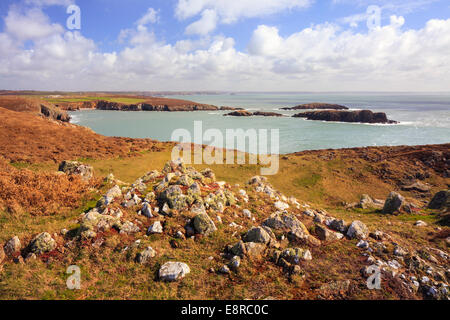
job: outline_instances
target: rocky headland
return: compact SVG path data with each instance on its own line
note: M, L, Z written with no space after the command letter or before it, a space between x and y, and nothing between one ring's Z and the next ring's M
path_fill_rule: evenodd
M332 110L346 110L350 109L348 107L336 104L320 103L310 103L308 104L304 104L293 107L289 107L281 108L281 110L317 110L321 109Z
M361 123L378 124L397 124L397 121L389 120L385 113L374 113L369 110L347 111L325 110L323 111L317 111L305 112L294 115L293 117L300 118L305 118L309 120L331 121L338 122Z

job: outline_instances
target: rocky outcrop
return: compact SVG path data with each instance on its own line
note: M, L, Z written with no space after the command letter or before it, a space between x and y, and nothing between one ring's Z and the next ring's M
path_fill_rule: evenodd
M450 190L444 190L439 192L433 197L433 198L430 203L429 202L428 208L436 210L441 209L447 209L448 212L450 209Z
M405 201L404 197L399 194L395 192L391 192L385 202L385 204L383 208L382 213L388 214L392 214L400 210L400 209L405 202Z
M46 117L49 118L56 120L65 122L69 122L71 118L66 112L54 106L49 105L45 104L41 104L40 107L40 113Z
M57 243L56 242L51 236L49 233L44 232L35 237L30 244L29 249L30 252L39 255L48 252L52 251L57 247Z
M246 117L256 116L273 117L284 117L284 115L279 113L271 112L264 112L260 111L256 112L253 113L245 110L240 110L233 112L223 115L226 116Z
M280 110L316 110L320 109L333 110L346 110L350 109L348 107L336 104L320 103L311 103L307 104L304 104L293 107L280 108L282 109Z
M244 110L244 108L237 107L223 106L219 108L221 109L219 110L224 111L229 111Z
M219 108L215 106L211 105L201 104L194 104L196 103L188 104L173 105L161 104L162 105L148 103L128 104L101 100L96 103L96 109L101 110L127 111L164 111L169 112L192 111L207 111L218 110Z
M386 113L374 113L370 110L350 111L341 111L331 110L329 111L315 111L300 113L293 116L293 117L298 118L305 118L309 120L331 121L338 122L360 123L381 124L395 124L399 122L388 119Z
M58 170L65 173L69 175L78 175L85 181L89 181L93 176L93 167L74 161L63 161L59 166Z
M245 117L249 117L253 115L254 114L250 112L245 110L240 110L238 111L232 112L224 115L224 116L228 116Z

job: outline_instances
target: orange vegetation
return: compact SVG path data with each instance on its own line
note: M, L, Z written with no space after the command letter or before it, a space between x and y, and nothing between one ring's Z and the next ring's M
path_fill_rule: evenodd
M7 164L4 160L0 160L0 209L19 214L26 212L35 215L50 215L60 213L67 210L78 207L82 198L89 189L89 185L82 181L79 176L67 176L66 174L48 173L36 173L26 169L19 170Z

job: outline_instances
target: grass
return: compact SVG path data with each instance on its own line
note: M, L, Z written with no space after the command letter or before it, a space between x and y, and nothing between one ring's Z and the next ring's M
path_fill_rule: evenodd
M250 195L250 203L238 208L228 209L222 216L224 223L218 226L218 231L210 236L178 241L179 249L172 249L170 242L175 231L182 229L187 219L192 217L190 213L184 213L170 219L158 218L164 221L165 234L146 237L141 233L138 238L142 240L141 246L124 253L122 249L133 244L136 238L113 233L105 235L105 243L100 250L88 245L63 250L51 263L45 263L40 260L22 265L10 263L4 265L0 277L0 298L5 299L221 299L263 299L269 297L284 299L316 299L321 296L320 287L333 281L351 280L356 289L348 296L337 296L332 298L375 299L397 299L401 297L394 291L373 291L365 289L364 281L359 272L364 263L354 240L331 243L312 249L313 261L300 265L306 276L305 280L287 278L279 267L270 262L243 260L240 272L225 276L209 272L210 267L217 269L227 262L221 255L226 245L236 243L241 233L253 226L261 223L275 210L271 202L254 194L244 183L251 177L260 173L257 165L200 165L195 167L200 170L209 167L214 170L218 180L223 180L233 185L237 183L241 186L233 188L235 193L241 188L245 188ZM274 187L288 196L296 196L300 202L311 202L314 208L325 208L331 215L346 221L361 220L372 230L382 230L390 234L395 242L410 250L423 246L430 246L430 234L435 234L437 215L433 212L424 210L424 215L384 215L375 210L345 210L343 205L335 205L340 201L357 201L362 193L367 193L374 197L383 198L396 187L394 183L377 177L375 169L367 170L367 162L347 162L337 159L329 161L308 155L280 159L280 172L268 178ZM53 233L65 228L74 229L78 227L76 219L80 213L94 206L100 193L94 193L75 210L60 215L35 217L25 214L18 216L0 212L0 242L3 243L14 235L18 235L26 243L32 235L45 231ZM170 147L158 152L143 151L135 157L98 160L90 158L78 159L93 166L97 176L105 176L112 172L119 180L131 183L150 170L161 169L170 156ZM184 280L174 283L164 283L157 280L158 269L163 263L174 260L188 263L192 271ZM65 284L68 276L65 272L67 267L74 264L82 268L82 291L67 291ZM137 265L133 260L135 255L147 246L152 246L159 254L148 266ZM56 164L51 165L46 163L30 165L15 163L15 168L27 168L37 171L56 170ZM144 230L157 219L146 219L129 210L124 210L129 219L136 219L142 222ZM291 209L294 213L299 215L310 230L314 230L314 223L301 215L301 210ZM242 218L242 208L248 208L257 221ZM430 226L422 228L413 228L413 223L418 220L426 221ZM445 181L435 175L430 178L440 187L444 186ZM445 239L432 242L434 247L445 248ZM232 221L244 226L238 232L229 226Z
M134 104L141 103L147 101L144 99L136 98L114 97L101 96L99 97L85 97L75 98L71 97L53 98L46 98L44 97L43 99L49 102L54 104L65 103L71 103L84 102L97 101L102 100L112 102L128 104Z

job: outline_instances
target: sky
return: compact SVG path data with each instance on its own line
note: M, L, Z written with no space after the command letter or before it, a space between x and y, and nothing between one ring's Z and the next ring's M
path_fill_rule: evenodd
M0 5L0 89L13 90L118 91L400 91L413 92L450 91L450 1L444 0L158 0L1 0Z

